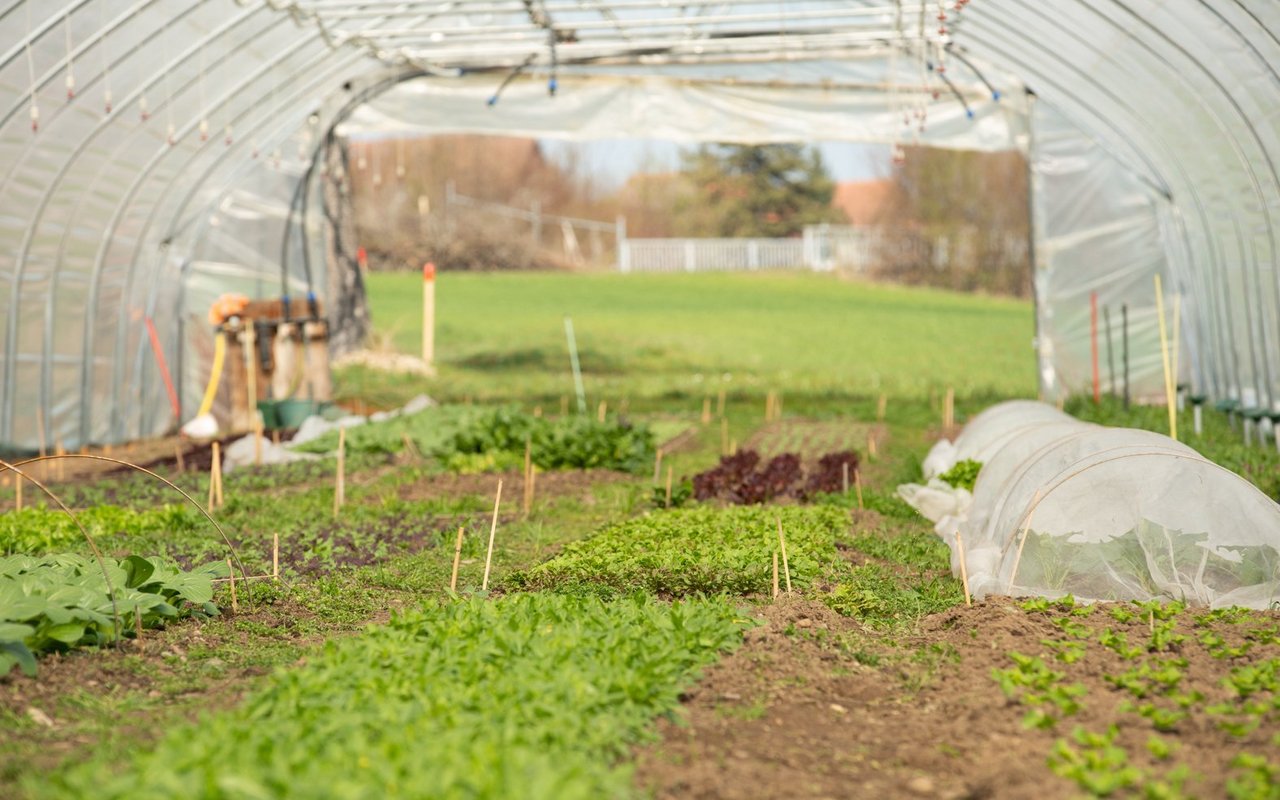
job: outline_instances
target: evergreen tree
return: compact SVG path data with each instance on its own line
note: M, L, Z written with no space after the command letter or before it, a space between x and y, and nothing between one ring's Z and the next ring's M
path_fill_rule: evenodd
M702 146L683 155L682 173L693 190L677 204L679 233L689 236L751 237L785 237L799 234L806 225L827 222L844 222L841 213L830 205L835 186L828 173L818 150L800 145L776 144L757 146L731 145Z

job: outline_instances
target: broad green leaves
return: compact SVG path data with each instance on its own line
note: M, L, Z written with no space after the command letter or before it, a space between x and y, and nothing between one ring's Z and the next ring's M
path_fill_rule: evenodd
M96 560L68 553L45 557L13 556L0 558L0 676L6 675L15 665L34 675L36 664L34 654L50 650L103 645L132 630L136 614L146 627L184 616L217 613L212 604L212 578L226 575L226 565L218 562L187 572L161 559L130 556L122 561L108 560L105 575ZM115 591L114 606L110 589ZM117 610L123 619L116 621Z

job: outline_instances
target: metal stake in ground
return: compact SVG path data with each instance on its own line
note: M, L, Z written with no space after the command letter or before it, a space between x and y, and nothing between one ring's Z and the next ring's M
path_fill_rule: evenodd
M482 591L487 591L491 568L491 563L498 519L502 486L502 480L499 479L495 496L495 501L491 523L491 529L486 556L485 567L482 583Z
M578 410L580 414L585 414L587 409L578 351L572 320L569 316L565 316L564 321L566 334L570 355L576 393ZM563 406L567 403L562 403L562 412Z

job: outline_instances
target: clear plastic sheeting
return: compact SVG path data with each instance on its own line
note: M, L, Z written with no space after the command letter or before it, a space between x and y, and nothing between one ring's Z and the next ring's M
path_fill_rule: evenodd
M354 114L351 132L498 132L569 138L651 135L686 141L770 142L813 138L984 149L1013 147L1029 157L1040 385L1048 399L1092 389L1093 298L1111 319L1102 376L1111 389L1123 382L1121 309L1128 309L1129 387L1134 399L1162 401L1153 276L1162 276L1169 306L1180 307L1178 380L1193 395L1256 414L1280 412L1280 7L1274 0L1211 2L986 0L939 9L933 4L844 2L602 2L366 3L355 0L0 0L0 417L0 450L119 441L172 430L188 413L210 332L192 324L196 294L217 291L216 275L244 277L267 292L300 280L335 312L330 324L355 323L334 341L351 342L363 328L359 282L343 252L342 189L324 185L337 127ZM177 415L159 378L161 360L183 378ZM405 81L415 82L362 110L360 106Z
M953 571L959 576L961 544L972 593L977 597L993 594L1061 596L1069 593L1086 600L1183 600L1194 605L1267 608L1280 601L1280 506L1239 476L1208 460L1187 445L1150 431L1099 426L1076 421L1041 403L1005 403L976 416L956 442L956 450L985 456L969 506L961 510L947 507L926 491L922 494L947 515L939 518L937 531L953 550ZM905 497L920 495L908 485Z

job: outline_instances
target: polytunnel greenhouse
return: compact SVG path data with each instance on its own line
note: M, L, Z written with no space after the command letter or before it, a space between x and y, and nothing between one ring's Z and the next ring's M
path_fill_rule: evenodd
M938 524L935 529L952 549L953 572L964 575L974 595L1071 596L1087 600L1178 600L1201 606L1271 608L1280 598L1280 505L1246 480L1199 454L1191 447L1161 434L1128 428L1112 428L1078 421L1047 405L1012 400L989 408L971 420L954 444L944 439L935 446L925 470L930 484L900 486L901 496ZM982 464L971 493L948 485L936 477L964 459Z
M1280 410L1280 173L1280 7L1268 0L1218 3L1094 0L1053 3L995 0L950 3L489 0L474 3L247 0L9 0L0 7L3 183L0 265L0 447L31 451L41 443L104 444L160 434L195 415L216 349L206 312L227 291L282 302L285 320L322 322L333 353L352 347L366 328L361 281L354 264L345 143L352 135L462 132L584 139L643 133L685 142L768 142L824 139L1024 152L1030 163L1038 380L1047 399L1089 389L1099 304L1126 338L1125 385L1136 399L1165 402L1154 277L1163 278L1162 305L1178 307L1176 382L1182 395L1268 423Z

